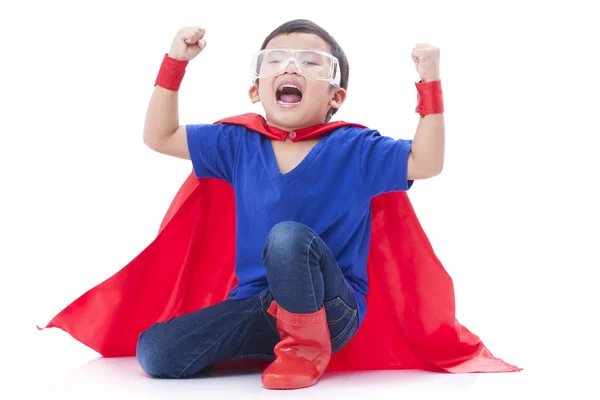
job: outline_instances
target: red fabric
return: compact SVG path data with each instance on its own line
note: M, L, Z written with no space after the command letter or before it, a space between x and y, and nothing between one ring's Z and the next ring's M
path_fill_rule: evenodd
M294 131L288 132L272 126L268 126L264 118L257 114L251 113L241 115L223 119L215 123L229 123L243 125L261 133L270 138L276 140L284 140L287 138L294 142L316 138L321 136L326 133L343 126L365 127L359 124L351 123L340 121L332 122L321 125L298 129Z
M421 117L430 114L444 113L443 93L440 79L429 82L419 82L415 83L418 95L417 106L415 111L421 115Z
M51 320L46 327L58 327L105 357L134 356L138 334L155 323L223 301L236 283L234 272L235 246L235 201L233 189L227 182L215 179L196 179L192 172L180 188L167 211L155 240L125 267L75 300ZM521 370L493 356L479 338L455 319L455 299L452 281L435 254L405 192L394 192L378 196L372 200L372 234L368 262L369 292L367 299L368 310L361 328L347 346L333 356L327 370L363 370L416 369L455 373L480 372L510 372ZM265 119L255 114L246 115L221 121L240 123L268 136L273 133L262 128ZM331 123L330 127L338 127L341 123ZM321 135L327 128L319 127Z
M174 91L178 91L179 90L184 77L186 68L189 62L181 60L174 59L165 54L155 81L155 86L157 85L166 89Z

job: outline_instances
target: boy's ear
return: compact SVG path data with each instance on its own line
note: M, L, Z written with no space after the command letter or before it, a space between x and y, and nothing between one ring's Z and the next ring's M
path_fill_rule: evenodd
M256 84L252 85L248 92L250 100L253 104L254 104L260 101L258 90L258 88Z
M347 91L345 89L341 88L334 88L333 96L332 97L329 103L330 107L338 109L339 109L346 99L347 95Z

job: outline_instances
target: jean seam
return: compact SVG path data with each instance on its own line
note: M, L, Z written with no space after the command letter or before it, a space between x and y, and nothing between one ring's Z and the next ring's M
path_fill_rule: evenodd
M337 302L341 302L346 310L347 311L344 315L344 317L346 313L350 311L356 314L358 313L358 309L350 305L343 299L341 295L337 296L330 300L326 301L324 301L324 306L335 304Z
M332 325L337 323L341 321L348 313L349 312L354 311L356 311L348 307L345 312L340 318L336 320L328 321Z
M312 244L316 238L317 237L313 235L313 236L307 247L307 256L306 263L311 283L311 286L313 294L313 299L316 311L317 309L317 312L320 308L316 301L316 296L313 278L312 273L309 262L310 250Z
M333 350L338 351L342 348L353 338L355 334L357 329L354 329L355 326L358 327L357 313L358 314L357 310L353 310L353 316L351 321L345 329L337 336L339 337L345 335L344 340L337 344Z
M178 374L178 378L179 378L185 373L187 369L203 355L211 349L218 343L226 336L230 334L233 330L237 328L241 325L247 321L243 319L243 321L236 325L218 338L217 340L201 353L197 356Z
M273 332L274 331L279 336L279 332L276 327L275 328L271 322L270 318L276 319L265 310L268 309L268 305L266 305L266 296L267 296L264 291L262 295L261 293L260 302L261 305L260 310L262 314L267 321L267 323Z
M273 332L274 332L278 335L280 334L276 327L274 327L268 317L276 319L267 313L263 310L261 310L263 315L267 321L267 323Z

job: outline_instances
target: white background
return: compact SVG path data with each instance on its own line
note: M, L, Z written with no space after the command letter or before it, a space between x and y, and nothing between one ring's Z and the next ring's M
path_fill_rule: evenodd
M0 211L1 380L17 384L17 390L34 389L63 399L68 387L110 376L133 374L130 399L146 384L135 364L105 364L91 369L83 365L99 356L59 330L36 331L71 301L127 264L150 243L173 196L191 169L190 162L160 155L143 146L141 137L146 108L160 63L180 25L200 25L206 29L207 49L190 64L180 92L181 123L203 123L250 111L262 113L260 106L249 104L249 59L272 29L290 19L309 18L329 30L347 52L351 70L348 100L334 118L368 125L391 137L413 138L416 125L414 82L418 79L410 54L416 42L429 42L441 48L441 76L445 95L447 145L445 169L440 176L414 184L409 196L439 258L455 281L458 320L481 337L494 354L525 369L521 373L474 377L463 389L464 377L452 376L429 381L407 375L382 375L375 381L396 398L410 387L413 394L425 395L450 388L484 399L494 395L526 396L539 392L579 391L595 377L599 353L598 330L599 211L598 111L599 29L591 1L548 2L428 1L402 2L282 1L168 1L164 2L67 1L3 3L0 7L1 74ZM169 384L170 390L142 392L199 398L204 382ZM244 393L261 393L256 375L250 380L227 380L228 390L245 383ZM359 379L341 381L349 397L369 385ZM99 397L119 397L111 382L89 390Z

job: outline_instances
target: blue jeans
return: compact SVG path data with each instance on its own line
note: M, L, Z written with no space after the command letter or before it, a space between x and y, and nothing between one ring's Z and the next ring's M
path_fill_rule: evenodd
M274 360L274 347L280 341L275 318L266 312L273 300L286 310L293 313L313 313L325 306L332 345L332 353L336 352L346 345L358 330L358 312L354 294L345 279L331 251L321 238L308 227L297 222L283 222L274 226L268 236L262 254L269 288L254 297L243 299L228 299L212 306L155 324L139 335L136 353L139 364L148 375L166 378L186 378L208 370L212 365L219 362L248 359Z

